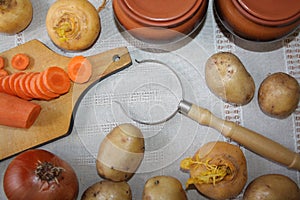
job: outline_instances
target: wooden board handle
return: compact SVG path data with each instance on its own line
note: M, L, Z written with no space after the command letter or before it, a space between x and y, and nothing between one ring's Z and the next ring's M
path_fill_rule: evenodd
M286 166L293 169L300 170L300 155L297 153L292 151L287 148L276 142L253 131L243 127L233 122L227 121L219 118L212 114L208 109L202 108L198 106L185 101L182 101L179 106L180 112L202 125L208 126L217 130L221 133L226 137L231 139L236 142L237 142L248 149L266 158Z

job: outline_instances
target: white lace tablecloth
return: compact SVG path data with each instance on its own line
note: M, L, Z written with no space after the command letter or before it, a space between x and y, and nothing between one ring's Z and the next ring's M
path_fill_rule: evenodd
M221 29L215 20L212 9L212 1L210 1L207 17L201 30L193 37L193 41L174 49L168 53L151 52L141 49L146 47L134 40L126 39L126 34L121 34L114 21L111 1L109 1L105 9L100 12L102 28L101 34L96 43L91 49L77 54L91 55L120 46L128 46L128 48L137 59L150 58L161 59L171 63L171 56L179 55L191 64L185 65L181 63L173 63L174 68L182 80L186 99L211 110L216 116L233 121L264 135L278 142L292 150L300 153L300 109L286 119L282 120L271 118L262 113L257 103L257 92L259 85L268 74L280 71L286 72L300 80L300 41L299 30L287 38L274 44L260 45L242 42ZM164 124L151 126L138 124L119 114L114 113L111 107L112 101L118 94L114 93L118 78L124 71L100 82L89 91L81 102L76 115L72 133L68 136L39 147L51 151L71 164L77 173L80 184L80 192L78 200L85 188L102 179L96 174L95 159L101 141L112 128L121 123L128 122L133 123L141 129L145 137L146 150L144 159L138 171L129 182L132 190L134 199L141 199L144 183L148 178L158 175L169 175L178 178L184 185L189 175L179 170L179 163L184 157L192 156L198 148L209 141L220 140L226 140L221 134L212 129L202 126L179 114ZM247 105L240 107L234 107L225 103L210 93L205 84L204 75L204 64L208 56L219 51L229 51L235 53L242 61L255 80L256 86L256 93L254 99ZM37 39L41 41L54 51L71 57L77 53L65 53L53 45L48 36L45 26L45 17L48 9L54 1L50 0L44 1L32 0L34 11L34 17L32 22L26 30L16 35L0 35L0 52L7 50L32 39ZM248 169L248 183L260 175L272 173L284 174L300 185L300 175L298 171L291 170L263 158L246 149L241 147L247 159ZM3 175L5 170L12 158L0 162L0 199L6 199L3 189ZM194 190L189 190L187 194L189 199L206 199ZM90 0L97 8L102 1ZM149 93L139 95L153 95L150 90ZM237 199L242 199L242 194Z

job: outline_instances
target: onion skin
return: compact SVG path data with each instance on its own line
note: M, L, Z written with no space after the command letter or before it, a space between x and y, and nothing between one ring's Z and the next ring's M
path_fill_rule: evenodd
M59 199L70 200L74 200L78 197L79 185L77 177L74 171L70 165L55 155L45 150L34 149L36 150L29 150L22 153L15 157L8 166L5 172L3 182L4 191L6 195L9 200L55 200ZM48 162L54 165L54 166L62 168L62 170L59 176L57 176L57 183L55 180L51 181L43 181L34 173L37 167L39 162Z
M0 32L2 33L11 34L15 34L22 31L23 30L29 25L32 20L33 14L33 10L32 5L30 0L1 0L0 3Z
M213 165L220 166L227 166L228 174L221 180L215 183L199 183L194 184L198 191L204 195L212 199L219 200L223 200L232 198L236 196L241 193L247 181L247 168L245 156L238 146L230 144L226 142L217 141L207 143L200 148L193 156L192 160L199 161ZM190 168L190 175L192 178L198 176L207 170L203 165L192 164Z
M72 51L81 51L86 49L90 47L97 39L101 29L100 18L98 13L95 7L87 0L58 0L52 4L48 11L46 18L46 25L48 34L51 39L56 46L65 50Z

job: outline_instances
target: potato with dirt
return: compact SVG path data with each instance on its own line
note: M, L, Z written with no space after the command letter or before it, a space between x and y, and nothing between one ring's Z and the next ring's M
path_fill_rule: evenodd
M184 190L182 186L180 181L174 177L165 175L163 176L157 176L149 178L146 182L144 186L143 195L143 200L160 200L158 199L165 200L187 200L186 192Z
M131 200L132 198L132 194L130 186L127 182L116 182L104 180L101 181L96 183L87 188L82 195L81 200Z
M300 198L300 190L296 183L291 179L288 177L284 175L278 174L265 174L267 175L263 175L256 178L251 182L250 182L245 191L243 196L243 200L295 200L299 200Z
M117 126L104 138L100 145L97 157L96 166L99 175L103 178L114 181L126 181L130 179L134 174L138 168L143 159L144 155L145 148L144 139L143 135L139 128L129 123L125 123Z
M264 113L269 116L275 118L282 119L286 118L292 114L298 106L300 95L300 87L298 81L292 76L282 72L276 72L266 77L261 84L259 88L258 95L258 100L259 106Z
M228 52L220 52L212 55L207 61L205 67L205 77L206 83L211 92L224 101L232 104L243 105L248 104L252 100L255 93L255 84L253 79L239 58L235 54Z

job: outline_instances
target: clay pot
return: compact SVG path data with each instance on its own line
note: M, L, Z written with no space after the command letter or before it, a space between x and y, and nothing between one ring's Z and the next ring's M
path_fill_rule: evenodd
M262 0L258 1L248 0L214 0L214 9L217 16L227 30L241 38L253 41L274 41L282 38L293 32L300 24L300 0L288 0L284 1L280 0Z
M160 1L162 0L113 0L113 8L116 20L123 29L128 31L132 35L140 40L152 43L168 43L177 41L187 36L197 29L202 22L203 22L206 15L208 4L208 0L186 0L182 1L166 0Z

